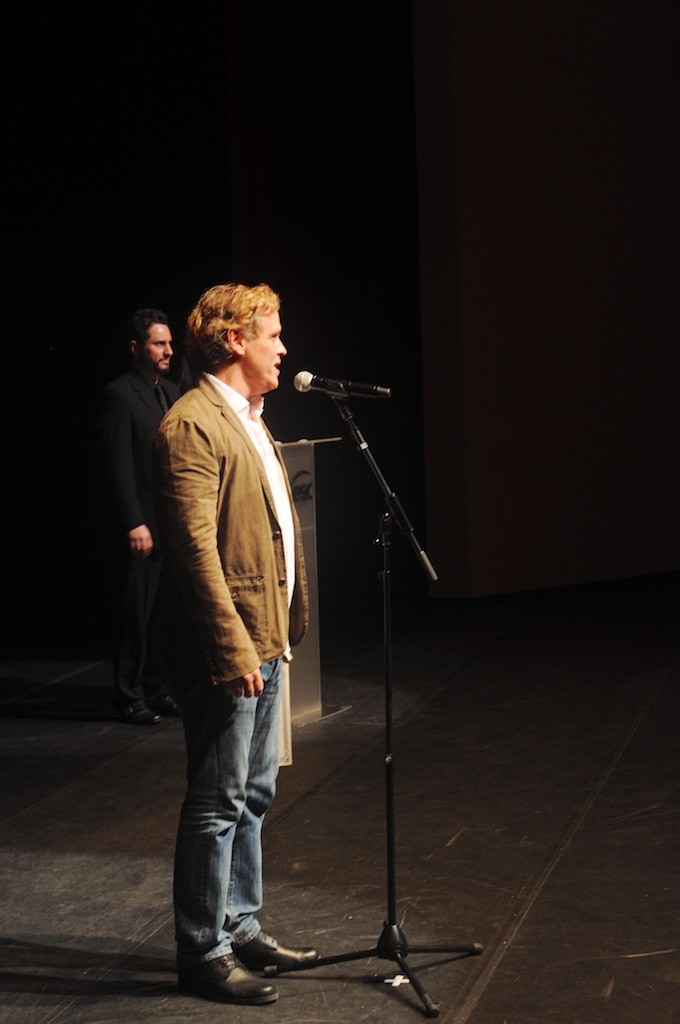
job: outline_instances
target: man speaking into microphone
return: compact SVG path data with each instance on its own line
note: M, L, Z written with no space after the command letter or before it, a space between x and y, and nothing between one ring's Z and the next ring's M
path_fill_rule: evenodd
M195 384L177 400L159 427L153 444L155 490L166 561L161 593L173 684L181 698L187 760L187 786L178 824L174 871L174 905L179 989L212 1001L248 1005L268 1004L278 999L275 987L259 976L265 970L313 963L319 956L313 947L286 947L259 926L263 899L262 826L275 792L279 763L279 726L284 665L308 628L308 591L301 532L287 473L279 450L262 417L265 396L279 387L280 365L287 351L283 342L279 296L269 286L224 283L205 290L188 316L185 350Z

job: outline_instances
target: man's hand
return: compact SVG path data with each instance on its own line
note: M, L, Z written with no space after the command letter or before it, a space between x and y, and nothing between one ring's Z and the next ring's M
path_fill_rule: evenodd
M146 558L152 553L154 545L153 537L147 525L143 524L127 532L130 546L130 551L131 557L138 558Z
M255 697L259 696L264 690L264 685L259 667L252 672L223 684L225 690L232 693L236 696Z

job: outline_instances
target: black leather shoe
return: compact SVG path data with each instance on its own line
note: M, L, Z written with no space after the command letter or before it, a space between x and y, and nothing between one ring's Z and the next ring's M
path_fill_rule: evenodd
M161 716L153 711L145 704L131 705L119 710L119 717L122 721L134 724L143 725L154 725L161 722Z
M245 1005L259 1005L273 1002L278 999L278 993L274 986L261 980L248 972L234 954L228 954L192 967L178 967L178 987L180 991L199 996L212 1001Z
M277 940L261 930L257 936L248 942L235 948L236 957L250 970L263 970L269 967L283 969L298 965L310 965L318 959L319 953L314 948L293 949L282 946Z
M177 717L181 716L182 712L179 706L171 696L168 695L157 698L152 698L148 699L148 704L151 710L162 716L169 717Z

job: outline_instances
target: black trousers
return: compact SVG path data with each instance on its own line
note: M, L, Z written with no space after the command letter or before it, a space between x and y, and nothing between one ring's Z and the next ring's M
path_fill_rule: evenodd
M119 562L114 594L115 606L113 617L114 630L112 639L114 680L114 702L118 710L168 694L167 679L159 631L153 614L161 572L161 555L155 551L146 559L133 558L127 553Z

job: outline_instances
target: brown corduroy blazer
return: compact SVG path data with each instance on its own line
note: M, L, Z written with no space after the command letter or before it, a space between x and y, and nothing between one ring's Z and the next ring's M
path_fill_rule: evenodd
M153 445L155 502L162 536L167 578L165 609L168 629L176 633L185 629L204 654L213 683L234 680L284 652L289 640L292 647L302 640L308 625L308 591L300 528L284 463L275 441L271 439L284 472L294 519L296 545L295 587L289 612L283 541L274 502L262 461L240 420L205 376L174 403L159 427Z

